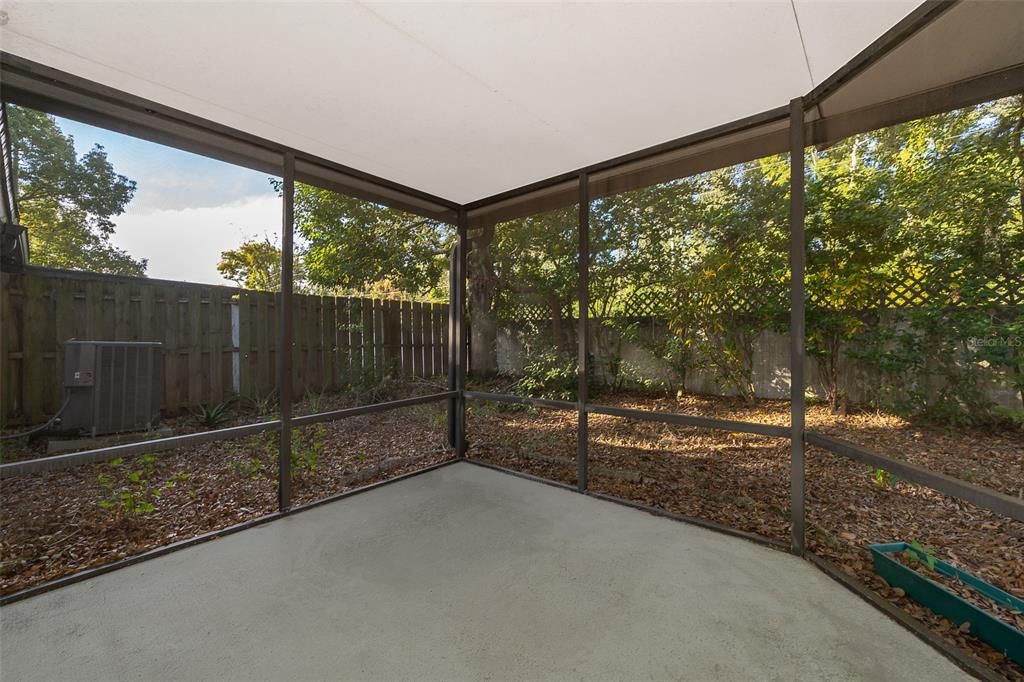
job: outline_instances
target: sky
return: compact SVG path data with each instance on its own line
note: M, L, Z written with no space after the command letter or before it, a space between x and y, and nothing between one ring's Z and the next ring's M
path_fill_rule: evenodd
M147 276L155 278L215 284L227 283L215 269L221 252L236 247L247 239L269 237L272 242L279 243L281 203L265 174L62 118L56 121L64 133L73 137L77 154L84 154L96 144L103 146L115 171L137 182L137 190L125 213L115 217L116 231L110 240L134 257L148 259Z

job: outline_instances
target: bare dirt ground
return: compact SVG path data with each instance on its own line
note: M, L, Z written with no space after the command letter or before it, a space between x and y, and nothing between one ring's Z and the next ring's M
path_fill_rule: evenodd
M1008 679L1024 680L1024 670L987 645L921 607L875 575L867 545L880 542L915 541L934 549L936 555L980 576L1014 595L1024 598L1024 525L816 448L809 448L807 467L808 547L934 630L952 644ZM674 512L789 543L789 443L783 439L590 415L590 489ZM807 428L849 440L870 449L1016 496L1024 485L1024 434L976 430L956 433L882 414L864 412L845 416L832 415L825 406L809 406ZM470 457L575 485L576 413L471 401L467 427ZM789 407L785 401L764 401L752 406L724 398L685 396L678 400L620 393L594 402L638 409L667 411L779 425L788 425Z

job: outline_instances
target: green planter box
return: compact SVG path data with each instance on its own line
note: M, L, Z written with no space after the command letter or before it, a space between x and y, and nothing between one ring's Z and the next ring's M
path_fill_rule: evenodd
M890 556L908 551L917 556L927 565L928 560L925 555L905 542L870 545L875 571L892 586L901 588L914 600L958 625L969 621L971 633L1019 664L1024 665L1024 632L1006 623L987 611L969 602L937 582L895 560ZM941 575L960 580L964 585L1010 609L1024 612L1024 601L1013 596L981 579L935 558L933 570Z

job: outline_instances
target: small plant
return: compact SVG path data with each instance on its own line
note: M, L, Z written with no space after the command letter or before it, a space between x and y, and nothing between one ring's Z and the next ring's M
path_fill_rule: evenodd
M233 401L229 400L213 405L202 404L192 412L198 423L205 428L215 429L220 427L230 419L230 408Z
M924 547L917 541L912 541L909 548L903 551L904 558L912 565L918 565L916 564L926 565L928 569L934 571L937 559L933 549Z
M881 468L874 468L872 475L873 479L876 485L885 488L891 487L895 481L895 478L891 472Z
M273 391L263 396L256 395L248 399L250 405L259 417L271 416L276 412L277 400L276 391Z
M109 473L100 473L97 477L97 483L107 491L107 497L97 503L100 508L110 510L123 519L129 519L151 513L157 510L156 502L164 491L173 487L179 482L191 478L192 473L178 473L162 483L155 484L151 482L157 460L155 455L147 453L140 456L134 463L140 468L123 471L124 460L120 458L112 459L107 466Z
M245 460L232 462L230 467L236 472L253 480L259 480L262 476L261 471L263 464L257 457L252 457Z
M310 474L314 474L319 466L320 455L323 450L325 435L322 425L311 426L306 433L298 430L292 431L291 445L290 472L292 476Z
M310 414L315 414L319 412L325 396L325 391L315 392L309 388L306 388L305 392L305 396L310 408Z

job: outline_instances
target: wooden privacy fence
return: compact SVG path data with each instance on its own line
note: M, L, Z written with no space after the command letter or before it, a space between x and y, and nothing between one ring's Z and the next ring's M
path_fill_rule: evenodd
M232 396L263 397L277 392L276 361L280 294L213 286L30 267L25 273L0 275L0 396L5 423L36 423L57 411L63 399L63 342L70 339L113 341L157 341L163 343L164 375L163 409L173 413L196 405L221 402ZM294 295L292 396L339 389L354 384L369 385L390 376L429 377L447 373L448 304L310 295Z

